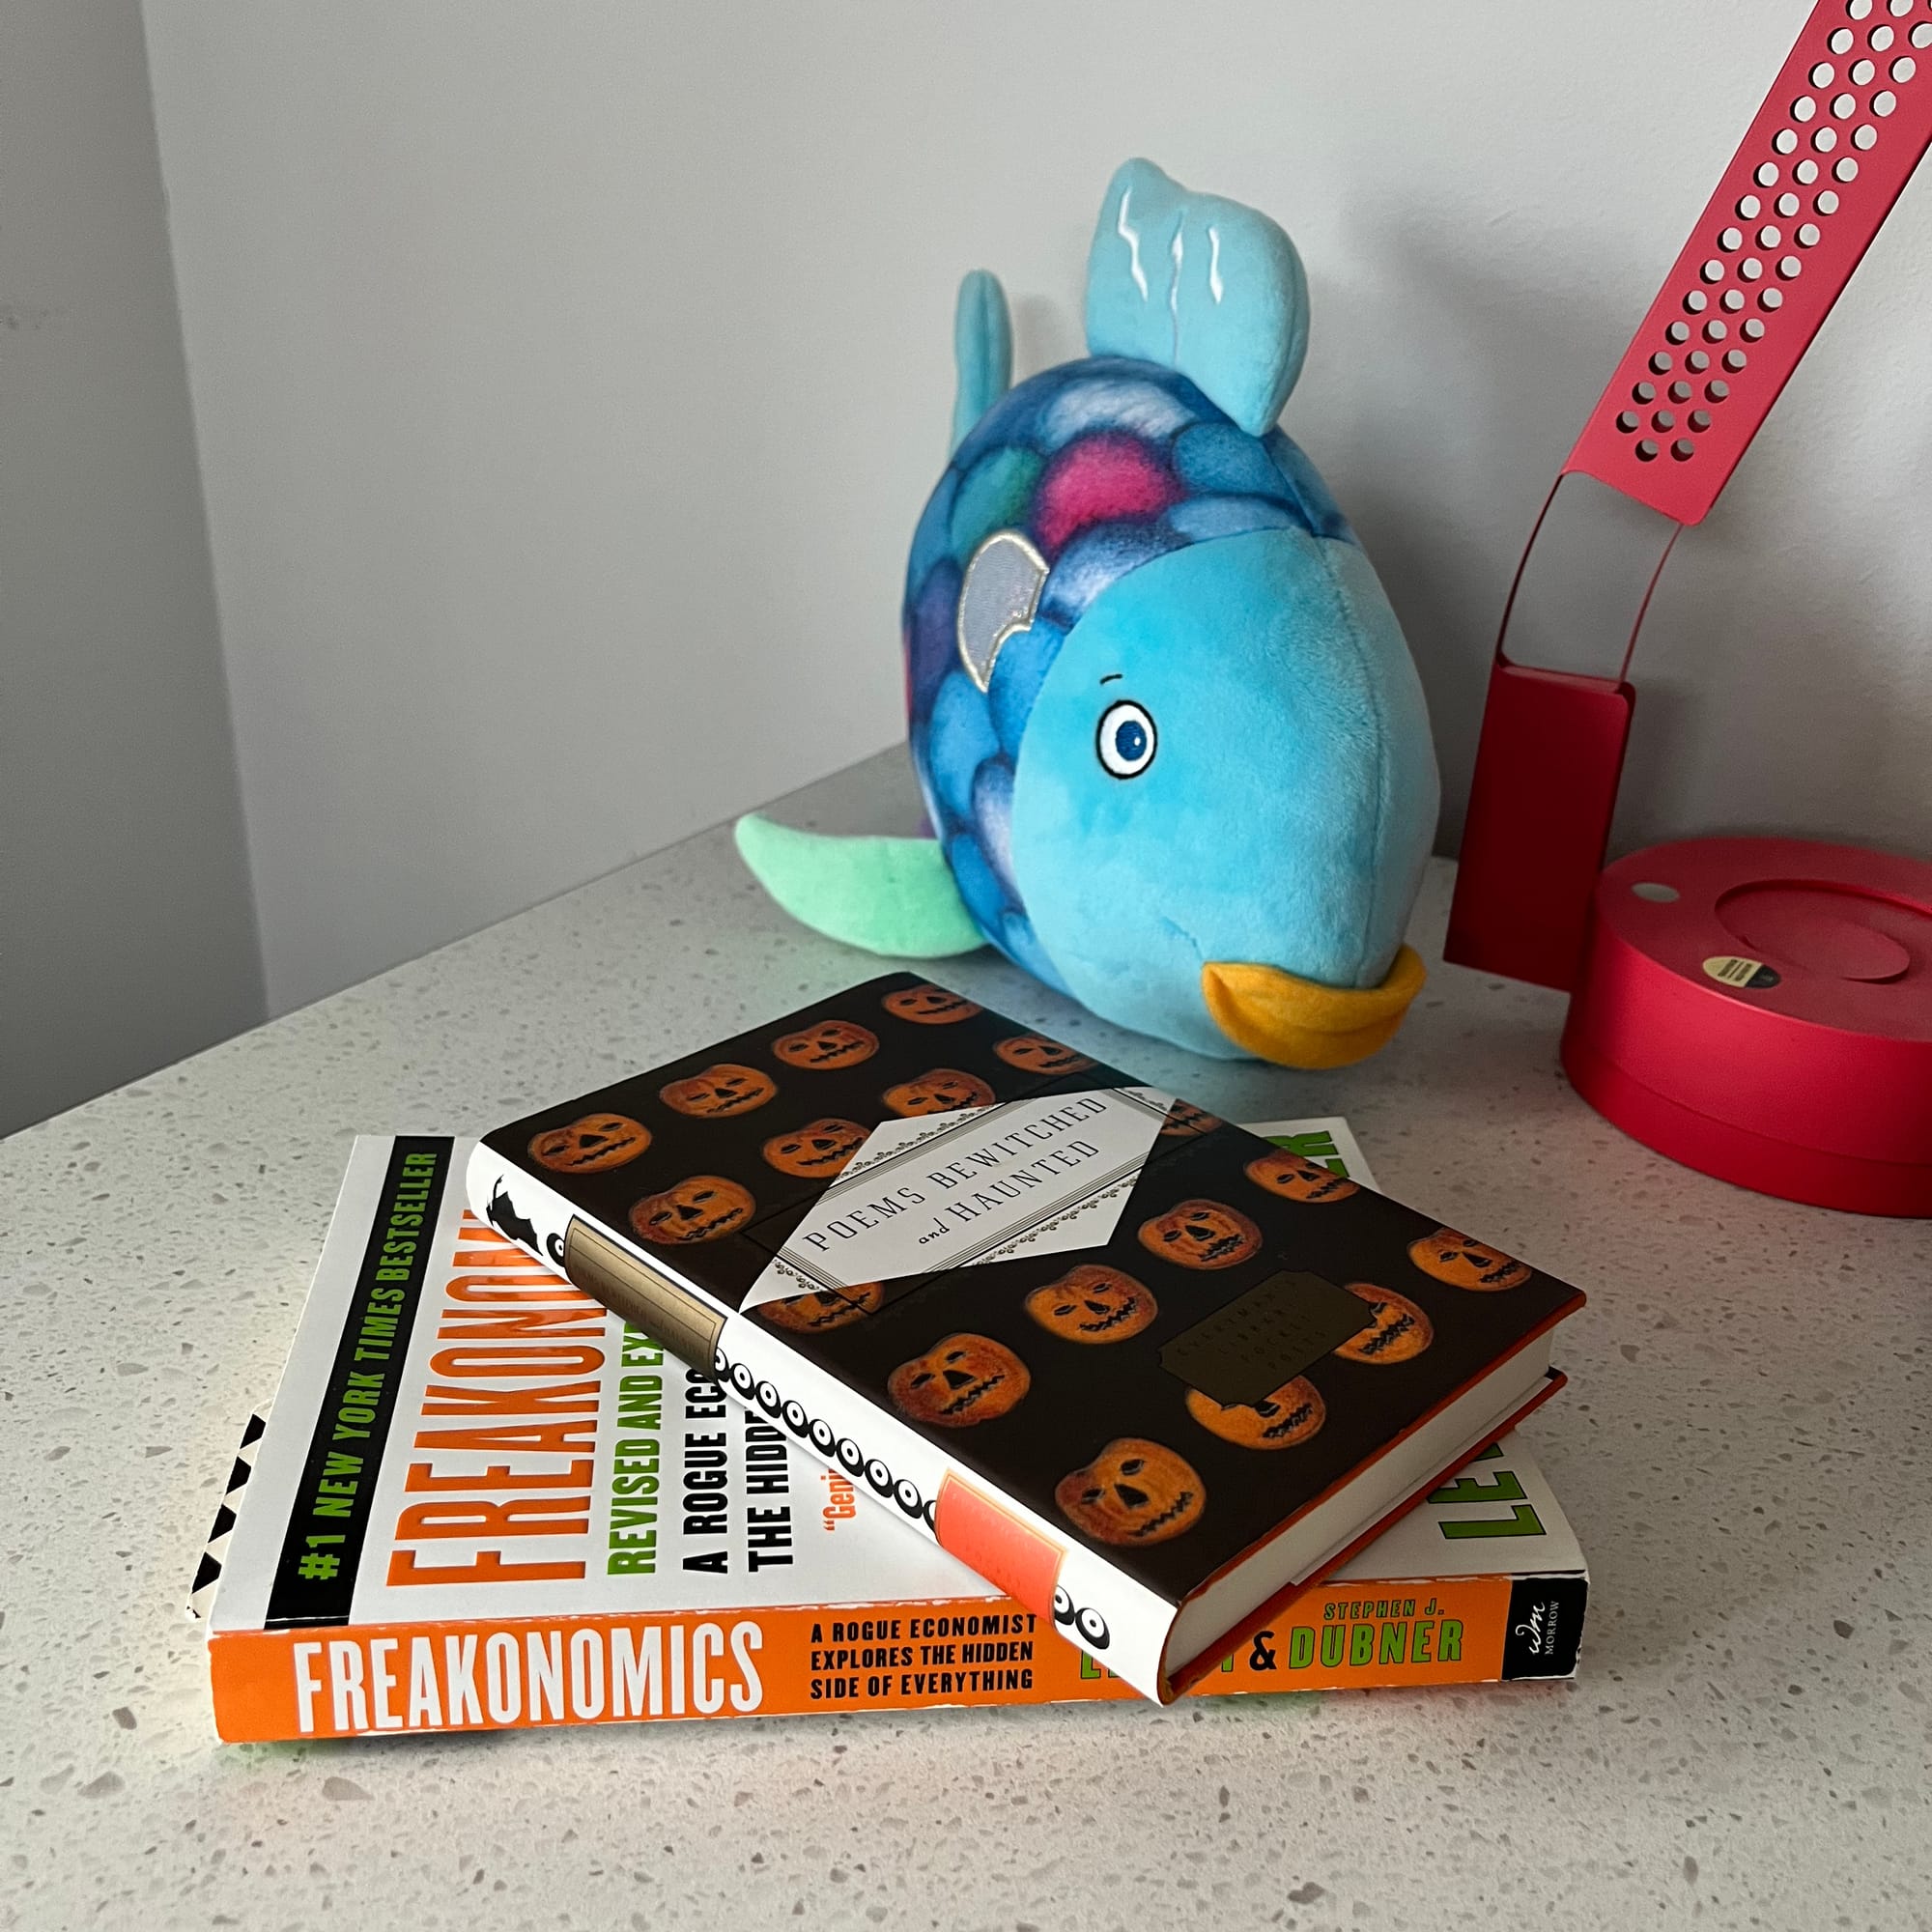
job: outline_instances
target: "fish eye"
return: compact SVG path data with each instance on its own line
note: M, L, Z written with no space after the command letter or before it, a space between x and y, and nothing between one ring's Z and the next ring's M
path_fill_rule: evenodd
M1123 780L1137 777L1151 764L1158 747L1155 724L1147 709L1129 699L1110 705L1100 720L1095 746L1100 762L1111 775Z

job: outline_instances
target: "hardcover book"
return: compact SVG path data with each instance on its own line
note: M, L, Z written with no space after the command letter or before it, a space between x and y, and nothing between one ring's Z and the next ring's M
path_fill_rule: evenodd
M251 1422L195 1583L193 1608L208 1630L215 1724L231 1742L668 1719L1131 1697L1133 1689L1062 1638L1059 1625L1000 1593L799 1447L783 1431L468 1215L447 1178L469 1154L467 1143L360 1140L269 1423ZM1520 1436L1507 1436L1318 1588L1289 1604L1195 1687L1200 1694L1555 1677L1574 1671L1588 1584L1580 1549ZM1368 1179L1344 1122L1285 1122L1267 1130L1342 1179ZM417 1205L398 1203L396 1175L414 1174Z
M1581 1294L1516 1259L914 975L876 979L731 1039L526 1117L488 1136L469 1161L469 1196L478 1214L741 1400L1146 1694L1167 1702L1296 1588L1318 1578L1551 1391L1550 1334Z

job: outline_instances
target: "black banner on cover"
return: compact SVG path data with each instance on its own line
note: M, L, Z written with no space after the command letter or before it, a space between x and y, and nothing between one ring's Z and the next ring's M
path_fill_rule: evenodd
M1505 1634L1502 1679L1568 1677L1577 1668L1587 1593L1587 1578L1578 1575L1515 1577Z
M347 1623L362 1546L454 1150L449 1138L396 1138L334 1361L325 1389L270 1596L267 1629Z

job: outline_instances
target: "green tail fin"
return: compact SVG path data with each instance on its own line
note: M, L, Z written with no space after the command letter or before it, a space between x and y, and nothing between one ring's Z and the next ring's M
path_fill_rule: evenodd
M972 952L985 943L961 900L937 839L877 837L841 838L785 828L753 813L737 821L735 835L739 854L772 898L794 919L827 936L868 952L896 957L937 958Z

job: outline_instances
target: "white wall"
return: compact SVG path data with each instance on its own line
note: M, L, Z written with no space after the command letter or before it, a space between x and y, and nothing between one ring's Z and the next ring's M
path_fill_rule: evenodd
M1301 0L674 5L401 0L147 0L149 35L271 1002L286 1009L889 743L900 729L895 620L905 544L946 440L952 287L968 266L995 267L1017 298L1024 367L1075 353L1083 252L1103 184L1120 157L1146 152L1185 181L1265 206L1296 235L1314 284L1314 351L1286 420L1326 470L1382 569L1423 666L1445 758L1453 846L1501 594L1537 503L1807 10L1806 0L1323 4ZM1624 844L1677 829L1779 828L1932 844L1932 577L1921 568L1932 400L1926 381L1932 181L1905 201L1716 515L1681 545L1648 631Z
M263 998L233 748L137 0L9 0L0 10L0 1134L174 1060L262 1017Z

